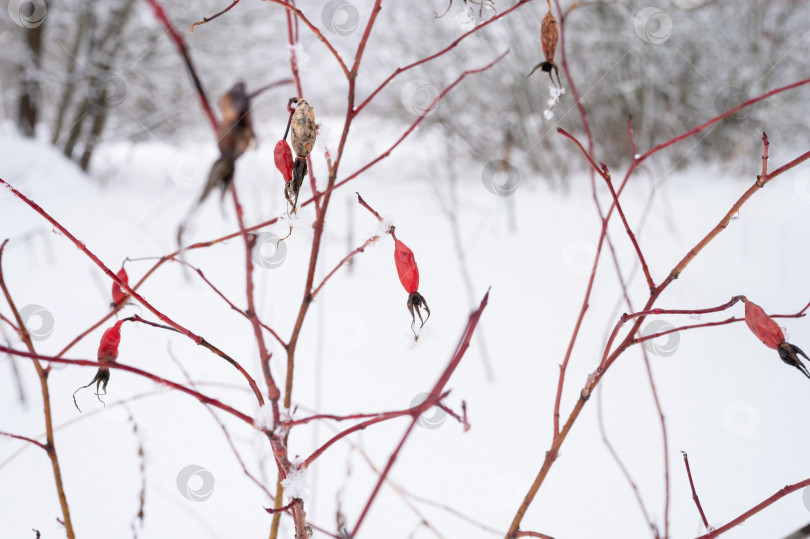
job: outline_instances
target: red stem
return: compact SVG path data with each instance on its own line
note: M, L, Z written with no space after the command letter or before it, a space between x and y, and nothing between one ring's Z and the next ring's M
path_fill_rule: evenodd
M586 312L589 306L589 299L591 294L602 249L604 242L603 240L607 232L607 221L603 220L599 243L598 243L588 283L582 305L564 357L563 362L560 366L560 372L558 382L558 386L555 401L553 419L553 438L556 438L560 432L560 428L559 424L561 400L563 391L566 370Z
M367 240L360 246L348 254L339 262L313 291L311 295L313 299L330 278L345 264L353 257L358 254L364 252L365 248L380 239L380 235L375 235Z
M701 505L695 488L689 464L688 457L686 452L682 451L685 466L688 478L692 492L692 496L695 503L699 512L705 527L708 531L709 527L708 522Z
M521 0L516 4L497 15L478 25L474 28L463 34L448 46L434 54L412 63L402 68L398 68L371 93L353 112L357 114L371 102L376 95L395 78L404 72L444 55L455 47L462 41L471 35L492 23L504 17L508 14L531 1L532 0ZM425 109L432 110L432 107Z
M604 390L597 393L597 420L602 440L614 460L631 488L645 520L653 533L655 539L659 538L655 525L650 517L639 490L629 471L608 438L604 424L602 401Z
M243 316L249 319L245 310L239 308L230 300L207 278L199 267L194 266L186 261L172 256L164 257L164 258L183 265L187 267L199 275L199 276L230 308ZM286 348L286 344L274 330L259 320L260 325L272 335L282 347Z
M265 343L261 325L256 314L253 278L253 266L252 252L255 241L255 236L249 236L245 229L243 211L239 201L235 184L231 184L231 191L240 230L242 234L245 246L246 293L247 303L247 309L245 313L252 326L259 351L260 360L262 365L269 364L270 357ZM267 384L268 396L272 408L275 426L279 424L279 417L278 400L280 396L280 392L273 378L269 368L264 370ZM264 404L262 399L259 404Z
M47 452L48 449L46 445L34 439L23 436L10 433L4 431L0 431L0 436L3 436L28 442L39 447Z
M649 288L651 291L655 289L655 285L644 257L635 236L632 231L621 206L618 199L618 196L613 186L612 180L609 172L604 164L600 168L578 140L561 128L558 128L558 132L573 142L577 146L596 172L605 180L613 199L613 203L619 214L626 231L636 252Z
M792 485L788 485L781 489L776 493L762 502L725 525L711 532L701 536L696 539L712 539L719 536L740 524L744 522L752 516L760 512L786 495L810 485L810 478Z
M349 78L349 71L345 63L340 55L325 36L323 34L300 10L293 5L287 3L286 0L264 0L281 6L287 10L295 14L297 18L303 22L326 47L335 58L347 78Z
M69 359L16 350L0 344L0 352L27 358L61 364L118 369L135 374L149 379L156 383L164 385L192 396L204 404L210 404L228 413L254 427L253 418L213 398L174 382L138 368L117 362L111 363L77 359Z
M426 116L423 114L416 119L412 124L399 138L396 142L383 153L356 171L327 189L318 195L311 198L301 205L306 206L318 198L331 193L331 191L341 186L355 178L388 156L410 133L414 131ZM425 110L432 110L439 101L468 75L481 73L491 68L508 54L508 50L493 61L481 68L465 71L451 84L444 89ZM345 141L342 139L341 144Z
M194 84L200 104L214 131L218 131L218 123L214 114L190 56L183 38L174 28L168 18L162 5L156 0L146 0L151 6L157 19L161 22L167 32L174 42L176 47L182 56Z
M450 362L428 395L441 395L450 378L460 362L469 346L471 339L483 312L488 302L489 292L487 292L481 302L477 310L471 314L461 339ZM401 449L418 421L418 415L414 415L412 420L394 451L390 456L351 534L352 537L356 537L359 529L364 520L380 489L398 456Z
M384 220L378 212L372 208L370 206L361 196L360 194L356 192L358 199L358 203L367 209L379 222L383 222Z
M810 77L791 84L777 88L741 104L720 115L715 117L700 125L676 137L655 146L643 154L632 162L617 193L621 195L632 173L641 163L654 154L693 135L749 106L775 95L810 83ZM773 176L772 172L769 176Z
M243 367L237 362L206 341L203 337L197 335L174 321L153 306L133 289L128 283L122 280L111 270L78 239L43 209L0 177L0 184L5 186L16 196L53 225L57 229L91 260L111 279L125 292L135 299L161 320L199 345L204 345L236 368L244 377L253 391L260 405L264 404L264 399L261 394L256 383Z

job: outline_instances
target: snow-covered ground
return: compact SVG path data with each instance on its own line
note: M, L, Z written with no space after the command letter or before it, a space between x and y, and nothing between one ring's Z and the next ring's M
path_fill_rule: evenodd
M543 459L552 434L552 409L561 363L583 298L600 226L591 198L586 164L572 147L571 160L581 170L566 193L550 190L540 177L524 171L513 197L494 196L481 184L483 162L455 159L455 198L441 141L426 129L418 132L385 161L334 193L317 275L322 278L345 254L382 228L354 199L356 190L392 224L415 253L432 316L414 345L404 293L395 272L391 237L385 236L332 278L309 312L296 356L295 418L315 410L338 414L404 409L432 386L448 362L471 309L491 286L490 302L470 350L449 383L448 405L457 411L466 400L472 430L467 433L451 418L417 431L409 438L389 478L404 491L451 507L503 535ZM81 538L130 537L142 484L137 445L143 444L146 481L143 527L136 525L138 537L267 537L271 517L263 510L273 503L244 475L217 423L198 401L114 369L104 410L88 389L78 394L84 415L74 408L71 393L92 379L94 369L54 366L50 381L57 444L75 529ZM660 343L650 357L669 432L672 538L694 537L703 533L679 454L687 450L702 504L712 525L725 523L786 485L809 477L809 382L739 324L687 332ZM90 179L46 145L16 138L7 128L0 139L0 176L30 196L116 271L125 257L155 257L174 251L177 225L197 195L216 150L209 140L181 147L155 143L102 148ZM663 524L664 486L660 429L641 355L633 348L613 366L579 419L522 526L561 538L651 536L631 490L600 438L596 409L601 401L607 434L629 470L655 523ZM810 165L778 178L756 195L664 294L657 307L703 309L743 293L772 313L794 313L810 301ZM3 260L4 275L17 305L42 305L53 318L52 333L36 343L40 353L53 354L108 311L110 283L94 264L31 209L0 190L0 237L11 238ZM748 179L728 177L719 166L695 164L675 174L652 166L635 174L622 200L634 227L644 214L652 180L659 184L639 241L657 283L717 221L753 180L761 162L751 154ZM406 418L374 426L333 446L308 473L307 516L318 525L334 531L337 502L353 526L378 477L360 451L380 470L407 426ZM191 273L167 263L140 290L159 309L241 361L258 381L262 379L251 326ZM132 323L124 326L119 361L183 382L175 357L202 390L253 416L258 410L240 375L220 359L181 336ZM0 437L0 538L60 537L59 509L48 459L35 447ZM301 300L312 236L312 206L300 211L281 267L255 270L259 318L288 338ZM439 508L406 498L385 486L359 537L498 537ZM588 373L597 366L606 335L623 311L615 271L606 252L601 262L590 306L569 366L562 410L566 417ZM269 135L237 164L237 182L250 224L284 213L284 200ZM43 430L38 380L30 363L16 358L27 400L21 405L10 359L0 360L0 430L38 438ZM244 306L244 244L239 238L186 256L238 306ZM725 535L731 539L782 537L810 520L810 500L796 492ZM274 466L266 437L219 413L248 467L272 491L275 487ZM339 176L345 177L389 145L398 132L370 121L356 130ZM211 199L195 220L188 241L211 239L237 230L232 204ZM632 273L631 298L638 309L648 295L626 235L615 217L610 228L624 274ZM290 438L290 454L305 456L334 433L333 423L296 427ZM810 349L808 320L782 319L792 343ZM68 352L67 357L95 359L100 329ZM455 206L466 269L462 271L446 207ZM773 167L796 156L771 132ZM286 354L269 338L275 379L283 379ZM323 141L334 146L340 121L323 118ZM130 281L136 281L155 261L128 262ZM743 315L742 303L727 313L701 317L702 322ZM677 325L697 322L693 316L665 316L658 319ZM290 229L285 221L266 230L284 237ZM285 516L281 537L292 537L291 521ZM319 157L314 174L323 185L325 173ZM624 171L601 155L619 179ZM153 316L132 305L123 312ZM423 516L438 532L418 526ZM24 347L3 327L14 348ZM471 294L462 272L471 275Z

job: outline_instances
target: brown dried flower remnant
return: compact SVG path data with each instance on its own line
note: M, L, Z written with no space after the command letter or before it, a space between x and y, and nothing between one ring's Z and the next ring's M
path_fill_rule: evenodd
M317 132L313 108L303 99L294 97L289 100L288 107L292 112L290 127L292 147L296 155L293 167L293 180L285 184L285 196L292 207L292 212L295 213L299 194L304 178L307 174L307 167L306 158L312 152Z
M551 6L549 1L549 10L542 22L541 27L541 38L544 60L536 65L527 76L531 76L539 67L543 72L548 72L551 80L557 87L561 87L561 85L558 68L554 61L554 57L558 40L559 34L558 24L551 11ZM556 74L557 80L555 84L552 74L552 70Z
M256 138L253 130L250 112L251 101L247 93L245 83L239 81L219 99L223 117L218 129L218 144L220 152L220 156L212 167L205 188L200 197L199 203L203 202L213 189L218 186L222 188L222 194L223 198L234 177L235 161L248 149L256 146Z

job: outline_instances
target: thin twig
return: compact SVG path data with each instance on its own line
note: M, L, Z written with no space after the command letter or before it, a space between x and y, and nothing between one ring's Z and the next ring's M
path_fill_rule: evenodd
M770 181L784 172L793 168L810 158L810 151L808 151L757 181L734 203L723 219L694 247L682 259L673 269L665 280L654 289L640 314L636 317L632 326L613 352L607 355L612 348L612 343L618 332L618 323L605 348L605 355L596 371L590 374L564 426L553 440L551 447L547 452L542 466L519 508L506 534L506 539L513 539L519 531L522 520L559 453L559 449L589 398L592 392L608 369L633 341L634 336L639 329L647 314L656 314L653 305L661 294L680 274L699 252L727 226L731 218L754 193ZM797 87L798 83L784 88ZM599 244L604 241L604 231ZM760 99L754 99L747 103L755 102ZM765 95L773 95L773 91Z
M174 28L168 18L162 5L156 0L146 0L153 9L155 15L175 44L185 63L194 84L198 98L205 114L215 132L218 130L218 123L214 114L190 56L183 38Z
M203 17L203 19L192 24L190 28L190 33L193 33L197 26L200 26L209 22L215 19L231 10L241 0L234 0L229 6L222 10L209 17Z
M200 336L185 328L160 311L139 294L126 282L121 279L111 270L77 238L42 208L0 177L0 184L6 186L11 192L54 226L94 263L125 292L131 296L161 320L199 345L204 346L236 368L247 381L254 393L260 405L264 403L262 395L253 379L239 363Z
M117 369L128 372L147 378L156 383L164 385L192 396L204 404L215 406L254 427L254 421L251 417L216 399L159 376L135 367L117 362L112 363L78 359L70 359L21 351L0 345L0 351L17 356L35 360L48 361L53 363L92 367L102 367L112 369Z
M460 341L452 358L439 379L428 394L433 395L441 395L455 370L466 352L482 314L487 305L489 296L489 290L482 300L477 310L471 314ZM360 528L384 481L394 464L402 448L418 421L418 415L414 415L408 427L387 462L351 534L352 537L356 537ZM429 402L429 398L419 407L425 407L425 403Z
M653 533L653 536L657 539L659 537L655 526L647 510L638 488L629 471L608 439L604 423L602 401L602 396L604 392L604 387L597 395L597 415L598 425L602 440L611 456L619 468L620 471L630 486L645 520Z
M339 269L356 255L363 252L370 245L377 241L380 237L379 235L375 235L367 240L361 245L348 254L330 271L319 285L315 287L311 295L313 299L326 283Z
M33 362L39 379L43 405L43 414L45 423L46 441L44 448L51 462L53 475L62 513L62 519L68 539L75 539L75 535L61 471L53 430L53 424L48 377L50 366L43 368L40 362L35 358ZM9 240L5 239L0 246L0 286L18 327L23 341L28 349L28 353L32 355L36 354L31 337L12 298L5 279L2 264L3 252ZM10 353L11 348L0 346L4 351Z
M698 497L694 484L688 460L687 452L681 451L684 461L686 471L692 492L692 496L695 503L699 512L705 527L708 531L710 527Z
M34 439L27 437L10 433L4 431L0 431L0 436L3 436L24 441L25 441L39 447L47 452L49 448L44 444Z
M788 494L804 488L810 485L810 478L791 485L787 485L776 493L751 509L745 512L725 525L696 539L712 539L719 536L733 528L741 524L753 516L782 498Z

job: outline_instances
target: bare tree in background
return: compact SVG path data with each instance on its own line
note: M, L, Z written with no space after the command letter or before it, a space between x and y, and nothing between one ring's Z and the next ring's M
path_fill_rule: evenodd
M18 125L22 134L28 137L34 137L41 104L41 86L40 82L41 70L41 61L43 53L43 29L45 22L44 17L39 24L33 24L24 31L28 60L20 66L20 90L17 119ZM26 18L33 16L37 8L36 3L28 3L20 7L22 12L18 14L21 24L27 27ZM44 1L41 5L43 10L48 8Z

